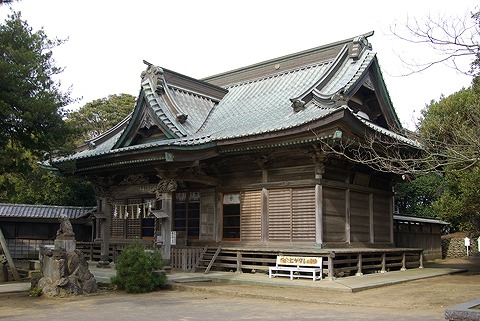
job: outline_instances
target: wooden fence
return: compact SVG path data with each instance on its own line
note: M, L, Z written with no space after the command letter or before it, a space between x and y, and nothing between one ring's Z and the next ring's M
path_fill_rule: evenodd
M204 248L198 247L186 247L184 248L172 247L171 252L171 262L172 269L187 271L193 271L196 265L200 258Z
M40 247L44 245L52 245L54 240L48 240L26 239L6 239L7 245L11 256L15 259L39 259Z

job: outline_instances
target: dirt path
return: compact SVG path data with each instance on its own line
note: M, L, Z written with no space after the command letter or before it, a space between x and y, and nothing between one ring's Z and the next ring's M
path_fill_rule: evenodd
M183 312L184 319L195 320L209 319L214 320L225 318L234 319L249 319L256 318L253 310L260 316L268 310L272 319L280 319L286 315L298 316L298 319L309 319L309 314L295 314L295 310L302 311L313 311L320 309L335 319L348 318L354 315L356 319L382 320L386 315L388 320L409 320L413 319L442 320L445 308L480 297L480 260L449 260L441 264L455 267L468 268L470 272L423 279L354 293L334 291L316 288L268 286L239 283L224 283L210 282L183 284L175 290L158 292L142 295L130 295L120 292L111 292L74 298L54 299L32 298L25 294L0 295L0 319L24 320L29 318L54 320L65 314L80 320L93 319L102 316L108 320L116 310L128 306L129 310L142 309L147 317L150 313L158 313L161 301L163 311L171 311L170 319L175 320ZM128 312L115 319L128 320ZM231 306L220 311L215 306ZM191 310L190 306L198 308L198 314ZM95 311L103 306L110 310ZM209 312L217 317L206 318ZM76 312L70 310L76 308L80 309ZM240 314L245 310L245 315Z

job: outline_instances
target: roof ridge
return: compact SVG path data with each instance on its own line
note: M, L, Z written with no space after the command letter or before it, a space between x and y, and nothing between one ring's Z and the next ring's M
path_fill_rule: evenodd
M312 55L313 53L317 53L325 51L328 49L347 44L351 42L360 37L368 38L374 34L374 30L366 33L342 40L330 43L316 47L294 53L289 54L274 58L228 71L206 77L199 79L202 81L209 82L213 82L217 80L245 72L265 67L275 62L279 62L291 60L300 58L300 57Z
M286 69L276 73L262 76L241 81L240 81L236 83L229 84L226 88L230 88L240 86L257 82L272 78L278 77L284 75L294 72L324 65L331 63L334 59L331 59L323 61L300 66L294 68Z

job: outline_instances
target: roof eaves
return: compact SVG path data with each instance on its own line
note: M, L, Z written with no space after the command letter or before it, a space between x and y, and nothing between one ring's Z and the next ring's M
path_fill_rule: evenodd
M354 113L353 112L350 108L348 108L354 117L361 121L364 124L370 128L377 132L395 139L406 144L411 146L412 147L420 149L422 148L421 144L406 137L387 129L373 123L361 117Z
M434 218L420 217L416 216L400 215L394 214L393 217L395 220L404 221L414 222L423 223L430 223L444 225L448 225L451 223Z
M42 205L20 204L12 204L0 203L0 217L19 218L32 218L55 219L63 217L67 217L70 219L77 219L86 216L96 210L96 207L87 207L65 206Z

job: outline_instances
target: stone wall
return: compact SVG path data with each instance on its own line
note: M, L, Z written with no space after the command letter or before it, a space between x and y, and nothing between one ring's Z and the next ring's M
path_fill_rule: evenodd
M442 237L442 258L459 258L467 256L467 252L464 238L456 238ZM471 236L469 252L471 256L478 253L478 237L472 238Z

